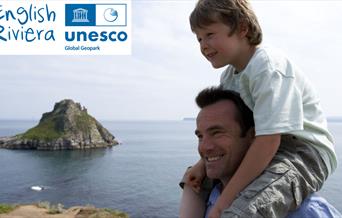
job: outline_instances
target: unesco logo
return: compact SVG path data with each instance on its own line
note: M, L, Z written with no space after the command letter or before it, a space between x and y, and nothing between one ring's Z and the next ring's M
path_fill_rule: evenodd
M123 27L127 26L127 4L65 4L65 26L114 26Z
M123 42L127 40L128 34L124 31L122 29L127 26L127 4L65 4L65 27L76 27L80 26L89 27L81 31L65 31L65 40L69 42L75 41L106 42L108 41L113 42ZM112 27L107 29L110 31L100 31L96 28L90 28L93 27ZM113 27L118 27L114 29Z

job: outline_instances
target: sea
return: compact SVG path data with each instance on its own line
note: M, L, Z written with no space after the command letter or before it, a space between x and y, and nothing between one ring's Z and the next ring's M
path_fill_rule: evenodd
M179 204L181 196L181 191L178 184L186 168L196 162L199 158L197 150L197 140L194 134L195 126L195 121L190 119L182 121L101 121L104 127L108 129L121 143L113 148L102 149L63 151L9 150L0 148L0 203L18 203L22 204L48 201L53 204L61 203L66 207L81 205L92 205L97 207L117 209L126 212L133 218L172 218L178 216ZM342 171L339 166L335 172L326 182L319 194L325 198L340 211L342 211L342 188L341 184L342 178ZM12 120L0 120L0 136L9 136L24 132L38 123L38 121ZM342 160L342 122L338 120L331 120L328 127L334 136L336 149L340 164ZM31 189L32 185L45 187L42 191L35 191Z

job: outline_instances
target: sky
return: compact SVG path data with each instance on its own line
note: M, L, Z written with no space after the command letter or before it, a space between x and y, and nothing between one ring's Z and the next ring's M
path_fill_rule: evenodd
M219 84L220 75L224 68L215 69L201 56L198 43L189 26L188 17L195 5L196 0L132 0L132 55L126 56L0 56L0 119L39 119L43 113L52 110L54 103L67 98L79 102L88 109L89 114L100 120L180 120L186 117L194 117L199 113L193 99L202 88ZM320 97L325 116L342 116L342 102L338 97L342 93L340 60L342 48L342 15L342 1L276 0L252 0L252 4L263 30L264 38L263 44L272 46L282 50L301 68L315 86Z

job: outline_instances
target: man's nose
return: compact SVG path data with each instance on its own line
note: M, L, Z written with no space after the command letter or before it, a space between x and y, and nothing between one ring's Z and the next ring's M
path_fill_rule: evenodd
M199 143L199 148L200 152L206 152L214 149L214 145L212 141L213 140L209 140L211 139L207 137L203 137L201 141Z

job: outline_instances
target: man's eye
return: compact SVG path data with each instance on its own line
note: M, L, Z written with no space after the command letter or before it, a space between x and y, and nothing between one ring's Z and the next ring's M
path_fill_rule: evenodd
M212 132L212 135L216 136L222 133L221 131L216 131Z
M213 33L209 33L208 32L207 37L209 37L213 36Z
M201 38L197 38L198 42L201 42L203 40Z

